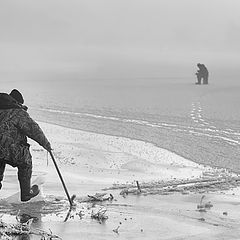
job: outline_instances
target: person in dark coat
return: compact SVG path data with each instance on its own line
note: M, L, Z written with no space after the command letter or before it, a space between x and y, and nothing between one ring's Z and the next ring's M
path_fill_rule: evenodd
M1 188L6 164L10 165L18 168L18 178L20 186L21 197L21 201L27 201L38 194L39 190L37 185L33 185L31 188L32 164L32 157L29 150L30 146L27 141L27 137L32 139L39 143L42 147L48 151L51 151L51 146L48 140L39 126L29 115L27 112L27 107L23 105L24 101L22 94L18 90L14 89L10 94L4 93L0 93L0 190Z
M209 74L208 70L204 64L202 64L198 63L197 65L199 69L196 74L197 76L197 80L196 84L201 84L201 79L203 79L203 84L208 84L208 80Z

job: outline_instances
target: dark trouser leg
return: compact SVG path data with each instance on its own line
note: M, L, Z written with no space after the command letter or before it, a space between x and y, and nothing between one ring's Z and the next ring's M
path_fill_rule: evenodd
M204 77L203 82L203 84L208 84L208 77Z
M5 167L6 166L5 162L0 162L0 190L2 187L2 183L1 183L3 179L4 175Z
M28 199L30 193L31 187L32 166L32 158L30 153L29 148L22 148L21 151L21 156L18 160L18 165L17 163L18 171L18 178L20 186L21 197L21 201L26 201L26 199Z
M209 74L207 73L203 75L203 84L208 84L208 78Z
M203 77L203 84L206 84L206 79L207 78Z
M27 164L25 165L18 166L18 178L20 186L21 196L21 201L26 201L26 199L28 199L30 193L31 187L31 183L32 169L32 165Z
M197 83L195 84L201 84L201 76L197 75Z
M38 194L39 193L39 189L36 185L31 188L32 165L32 158L29 150L29 146L20 146L13 147L11 150L12 155L14 156L9 164L13 166L18 168L18 178L20 186L21 197L21 201L27 201Z

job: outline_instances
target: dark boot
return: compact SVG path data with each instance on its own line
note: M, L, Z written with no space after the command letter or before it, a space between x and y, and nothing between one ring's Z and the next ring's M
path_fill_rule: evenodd
M18 182L20 182L21 196L21 201L26 202L24 201L28 201L32 198L38 195L40 191L39 190L38 186L36 185L32 185L34 186L30 187L30 180L25 178L26 179L22 179Z
M24 194L22 195L21 193L21 201L26 202L24 201L28 201L32 198L38 195L40 191L37 185L33 185L30 190L29 194L27 195L28 194Z
M21 201L28 201L39 194L39 189L37 185L33 185L31 188L31 182L32 168L31 164L30 166L26 165L28 166L18 167L18 178L20 186L21 194Z

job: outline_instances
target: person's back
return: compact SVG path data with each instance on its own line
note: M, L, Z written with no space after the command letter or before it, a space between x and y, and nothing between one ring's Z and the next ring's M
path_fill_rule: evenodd
M3 158L6 160L10 160L12 158L11 153L11 147L17 144L21 145L19 144L26 142L26 136L20 132L19 131L17 127L19 119L23 118L25 114L22 112L24 111L21 107L12 97L7 94L3 93L0 93L0 147L0 159Z

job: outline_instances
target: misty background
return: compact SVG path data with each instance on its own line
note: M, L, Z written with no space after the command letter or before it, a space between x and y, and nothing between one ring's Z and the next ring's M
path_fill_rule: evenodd
M22 92L30 114L35 120L98 133L141 140L169 150L195 162L239 170L240 138L239 120L240 116L240 75L239 71L240 55L240 0L64 0L43 0L39 1L27 0L0 0L0 92L10 92L14 87ZM196 77L197 63L204 63L210 72L209 85L195 85Z
M240 4L239 0L117 0L43 0L39 1L25 0L1 0L0 5L0 81L31 80L44 80L77 79L108 78L113 81L117 78L125 79L138 78L170 78L175 77L188 79L189 82L194 81L197 62L206 64L209 69L211 82L239 77L240 47L240 17L239 12Z

